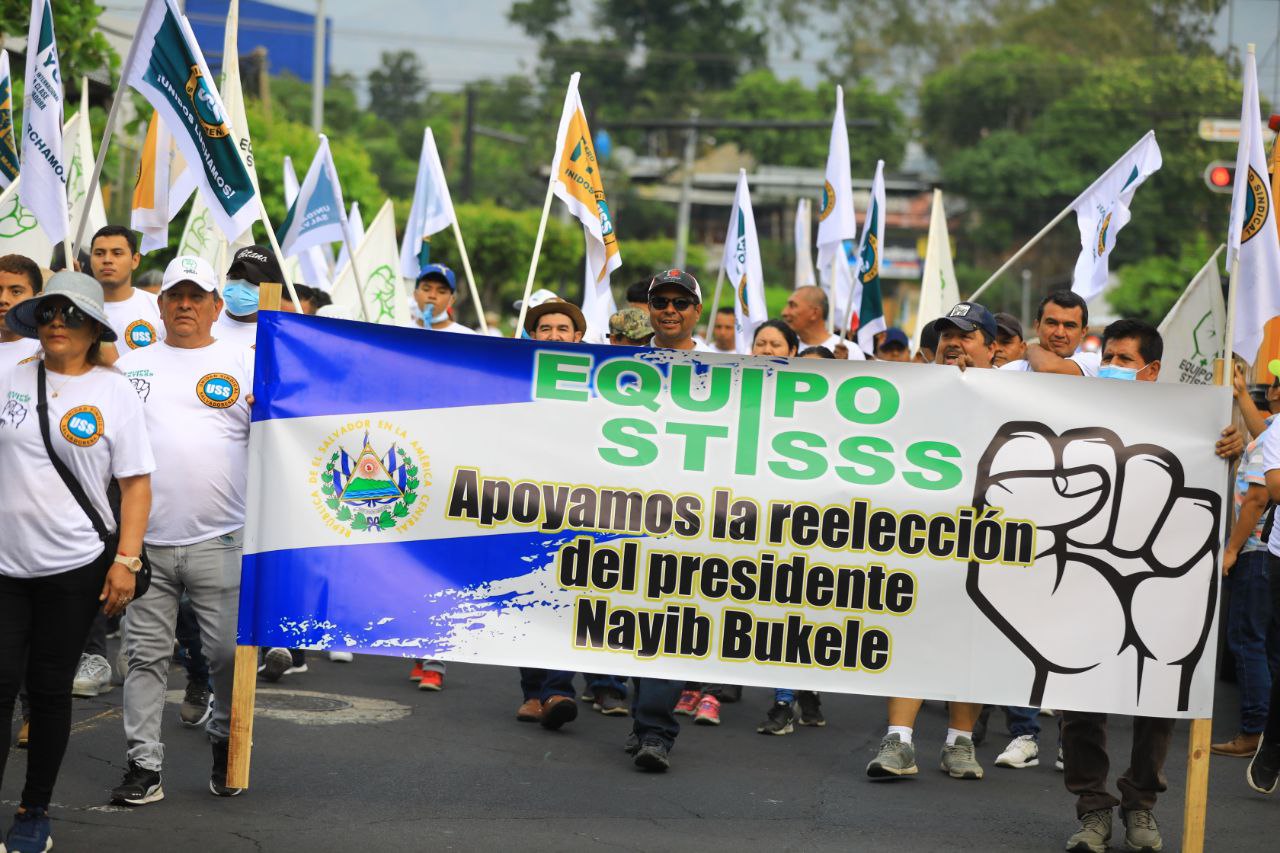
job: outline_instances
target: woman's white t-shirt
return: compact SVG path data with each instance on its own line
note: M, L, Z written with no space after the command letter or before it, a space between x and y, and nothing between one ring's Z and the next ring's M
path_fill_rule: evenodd
M5 481L0 494L0 518L4 519L4 535L0 543L0 575L24 578L46 576L86 566L102 554L103 545L88 518L59 477L44 448L37 409L37 359L18 366L0 380L0 475ZM155 465L142 406L128 379L114 368L93 367L89 372L75 377L48 372L46 381L50 436L55 451L66 464L111 532L115 527L106 492L110 479L150 474Z

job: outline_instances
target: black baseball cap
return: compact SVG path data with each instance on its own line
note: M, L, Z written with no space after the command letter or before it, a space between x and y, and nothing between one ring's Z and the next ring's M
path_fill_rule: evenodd
M1002 332L1010 336L1015 336L1019 338L1024 338L1023 328L1019 320L1011 314L1004 312L999 312L994 315L998 331Z
M283 283L284 277L280 266L274 254L269 248L255 245L242 248L236 252L226 274L227 280L243 280L256 285L266 282Z
M930 351L936 351L939 337L937 327L938 320L934 319L925 324L921 330L919 346Z
M694 276L684 271L677 269L670 269L659 274L652 279L648 288L648 293L651 297L657 290L665 286L675 286L683 289L693 295L698 303L703 302L699 284Z
M997 335L997 326L996 319L987 308L978 303L970 302L959 302L946 315L935 322L940 335L949 324L966 332L980 329L984 331L990 339L994 340Z

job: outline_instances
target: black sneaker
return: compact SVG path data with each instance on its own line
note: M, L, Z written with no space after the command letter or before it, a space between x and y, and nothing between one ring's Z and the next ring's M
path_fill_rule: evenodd
M797 696L799 708L799 722L801 726L823 727L827 724L821 709L821 701L819 695L816 691L798 691Z
M280 648L271 648L264 655L263 663L259 669L261 675L266 681L277 682L293 667L292 655L288 649Z
M228 766L229 740L211 740L213 759L209 788L213 795L223 797L234 797L242 793L243 789L229 787L225 785Z
M670 767L669 750L666 744L656 736L647 736L643 740L635 754L634 763L638 768L651 772L664 772Z
M777 700L769 710L765 721L757 727L757 733L771 735L786 735L793 732L796 715L793 703Z
M179 710L179 714L182 725L189 728L196 728L207 722L211 715L211 692L207 683L189 682L186 688L183 701Z
M613 688L602 688L595 693L593 700L593 709L604 715L611 716L627 716L629 712L621 692Z
M162 800L164 796L159 772L146 769L131 760L119 785L111 791L111 801L116 804L138 806Z
M624 744L624 751L629 755L634 756L639 752L641 745L639 737L633 730L628 736Z
M1280 779L1280 743L1271 743L1264 734L1260 740L1258 748L1247 769L1247 781L1250 787L1261 793L1269 794L1274 792Z

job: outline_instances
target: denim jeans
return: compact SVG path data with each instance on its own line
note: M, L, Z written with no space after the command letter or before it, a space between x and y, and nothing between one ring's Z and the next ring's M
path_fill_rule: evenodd
M1280 653L1280 643L1276 642L1271 600L1267 553L1264 549L1241 554L1226 581L1229 593L1226 621L1227 645L1236 661L1236 673L1240 696L1241 731L1248 734L1260 733L1266 724L1272 681L1273 664Z
M594 674L583 673L589 691L593 693L603 689L613 689L621 696L625 698L627 691L626 680L619 676Z
M647 678L635 678L631 709L634 722L633 731L642 742L646 736L658 737L670 751L679 732L679 724L673 710L680 697L684 681Z
M1010 734L1014 737L1029 735L1038 740L1041 728L1038 719L1039 708L1008 706L1005 709L1007 723Z
M198 622L188 596L184 593L179 601L175 635L181 651L181 663L187 673L188 683L209 685L209 670L207 661L204 656Z
M572 698L574 694L572 681L575 674L571 671L553 671L535 668L520 667L522 693L525 700L536 699L545 702L553 696L559 695Z
M775 688L774 693L774 702L782 702L791 703L795 701L796 695L794 689L782 688Z

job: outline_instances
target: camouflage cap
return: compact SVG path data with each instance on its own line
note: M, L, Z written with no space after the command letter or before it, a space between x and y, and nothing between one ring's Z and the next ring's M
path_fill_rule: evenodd
M654 332L647 312L639 308L629 307L615 313L610 317L609 324L610 333L614 335L621 335L631 340L642 341L652 336Z

